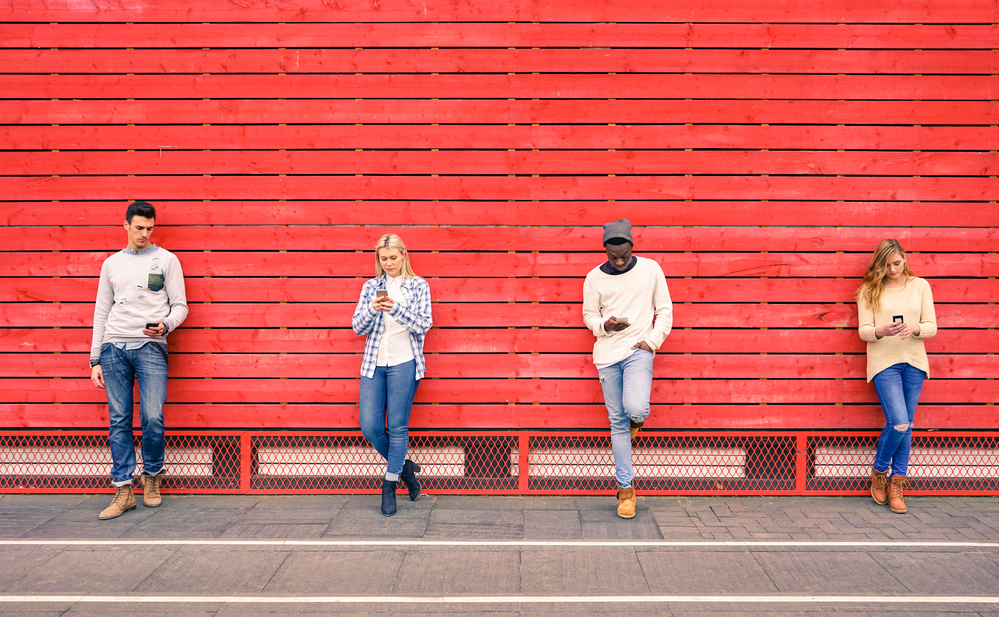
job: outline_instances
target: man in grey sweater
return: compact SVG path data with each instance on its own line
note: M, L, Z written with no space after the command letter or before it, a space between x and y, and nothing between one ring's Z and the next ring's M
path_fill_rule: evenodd
M102 266L95 309L90 364L93 384L107 392L110 421L110 446L112 457L112 481L116 489L114 500L98 517L102 520L115 518L136 507L131 484L137 466L132 433L134 382L139 380L143 470L140 481L144 491L143 502L146 507L159 507L165 448L163 408L166 400L168 358L166 335L181 325L188 313L186 294L182 269L176 256L149 241L155 222L155 208L147 202L137 201L128 206L124 224L128 242L127 247L106 259Z

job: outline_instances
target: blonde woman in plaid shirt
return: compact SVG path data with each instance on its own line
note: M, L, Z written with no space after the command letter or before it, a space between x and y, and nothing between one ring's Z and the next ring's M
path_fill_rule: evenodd
M357 334L367 336L361 370L359 409L360 423L363 435L387 462L387 469L383 479L381 511L384 516L395 515L397 482L402 479L413 502L420 496L421 485L416 475L421 467L406 458L409 442L409 418L416 389L426 370L423 351L425 334L433 326L429 284L413 272L405 245L397 235L387 233L376 242L375 278L364 283L352 320L352 327Z

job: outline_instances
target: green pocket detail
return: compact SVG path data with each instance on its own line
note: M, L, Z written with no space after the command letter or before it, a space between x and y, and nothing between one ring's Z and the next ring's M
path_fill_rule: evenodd
M165 282L165 276L161 273L150 273L148 276L147 288L151 291L159 291L163 289Z

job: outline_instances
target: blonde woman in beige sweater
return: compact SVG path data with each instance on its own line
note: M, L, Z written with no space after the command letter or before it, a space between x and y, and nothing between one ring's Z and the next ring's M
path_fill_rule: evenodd
M879 438L871 476L871 496L880 505L888 504L892 512L903 513L907 511L903 500L915 413L924 380L929 378L929 366L923 340L936 335L937 327L931 290L927 280L916 277L907 264L904 250L896 239L886 239L879 243L856 294L859 320L859 334L867 343L867 378L875 387L886 418L886 425Z

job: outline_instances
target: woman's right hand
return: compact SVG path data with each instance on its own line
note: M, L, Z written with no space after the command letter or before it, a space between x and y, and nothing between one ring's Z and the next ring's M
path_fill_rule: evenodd
M875 334L877 339L880 339L886 336L897 336L904 328L904 322L896 321L889 324L885 324L875 329Z

